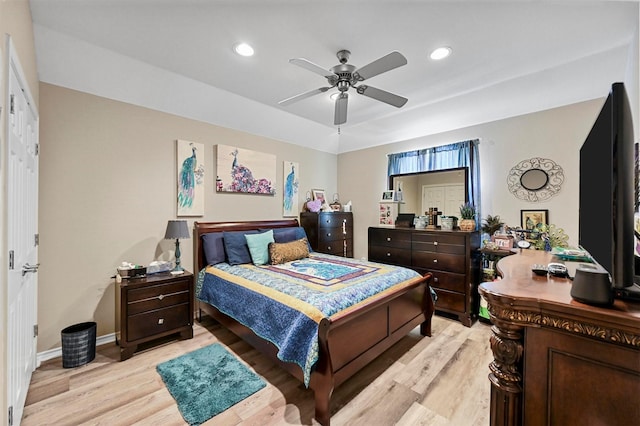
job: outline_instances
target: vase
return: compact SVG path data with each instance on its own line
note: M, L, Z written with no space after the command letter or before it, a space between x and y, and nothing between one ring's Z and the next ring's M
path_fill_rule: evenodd
M459 227L461 231L475 231L476 227L476 223L475 219L463 219L459 221Z

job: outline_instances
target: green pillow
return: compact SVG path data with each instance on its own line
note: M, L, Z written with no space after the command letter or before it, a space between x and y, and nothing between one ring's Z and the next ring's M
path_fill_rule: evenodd
M247 234L245 236L249 250L253 264L258 265L263 265L269 263L269 253L268 249L269 243L274 243L273 231L269 229L269 231L257 234Z

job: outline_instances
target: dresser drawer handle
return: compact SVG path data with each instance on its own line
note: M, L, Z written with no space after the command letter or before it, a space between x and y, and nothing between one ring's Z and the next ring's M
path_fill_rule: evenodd
M438 263L438 261L439 260L435 259L434 258L433 263Z
M433 245L436 246L438 245L438 242L436 241L434 241Z
M391 255L392 254L388 252L386 253L387 257L390 257Z
M391 237L387 237L387 241L389 242L393 239Z
M158 300L163 300L165 296L162 294L161 293L158 297L157 296Z
M438 283L439 282L439 278L438 277L434 277L434 283Z
M158 324L160 325L164 324L164 320L163 318L159 318L158 320Z
M330 232L326 234L327 237L331 237L331 233Z
M327 250L331 250L331 246L329 246L328 245Z

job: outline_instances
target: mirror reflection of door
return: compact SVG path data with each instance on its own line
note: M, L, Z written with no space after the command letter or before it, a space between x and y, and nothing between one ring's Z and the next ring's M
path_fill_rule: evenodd
M459 207L465 203L465 184L454 184L452 185L422 185L422 208L420 214L424 214L432 207L437 207L439 211L442 211L444 216L454 216L459 217Z
M543 188L547 185L548 181L548 176L546 172L540 169L530 169L523 173L520 178L520 182L523 187L528 190L533 191L537 191Z

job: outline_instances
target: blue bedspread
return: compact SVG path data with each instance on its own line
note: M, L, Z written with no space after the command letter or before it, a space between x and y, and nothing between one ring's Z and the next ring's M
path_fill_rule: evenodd
M411 285L422 277L410 269L316 253L311 253L309 258L278 265L255 266L251 264L231 266L226 263L210 266L201 272L196 290L199 299L213 306L251 329L259 336L271 342L279 349L278 358L286 362L294 362L300 366L304 374L304 384L308 386L312 368L318 358L318 327L321 320L346 310L353 309L379 295Z

